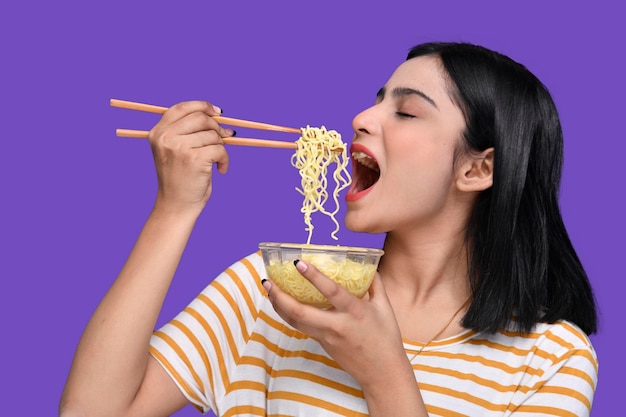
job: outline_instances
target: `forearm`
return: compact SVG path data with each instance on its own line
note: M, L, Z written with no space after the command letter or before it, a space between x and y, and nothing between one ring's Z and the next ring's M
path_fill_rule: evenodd
M62 401L76 401L96 410L102 410L106 407L113 412L120 411L129 406L141 385L147 364L149 341L165 297L195 222L197 214L176 215L155 209L151 214L120 274L101 302L88 324L79 344Z

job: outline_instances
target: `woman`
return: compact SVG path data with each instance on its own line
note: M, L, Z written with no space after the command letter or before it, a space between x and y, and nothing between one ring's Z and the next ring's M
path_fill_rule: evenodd
M226 173L229 161L221 139L234 133L211 120L221 109L206 102L184 102L169 109L150 133L159 181L156 204L124 268L94 314L80 342L61 403L62 415L166 416L187 404L222 415L331 415L416 416L589 415L597 378L597 358L587 336L596 330L595 304L589 282L564 229L557 202L562 153L562 134L554 103L543 85L522 66L497 53L470 44L434 43L415 46L377 95L376 104L353 118L353 183L347 195L346 226L355 231L386 234L383 259L368 295L358 300L302 260L296 268L326 296L335 308L322 310L300 304L267 280L259 254L252 254L225 271L175 319L153 334L153 327L193 225L210 196L213 164Z

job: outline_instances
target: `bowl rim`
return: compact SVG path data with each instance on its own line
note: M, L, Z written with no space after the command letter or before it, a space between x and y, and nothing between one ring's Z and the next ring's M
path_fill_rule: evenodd
M346 252L377 255L383 256L384 252L382 249L352 246L330 245L311 244L301 243L303 244L293 243L269 242L260 242L258 248L262 250L267 249L300 249L324 252Z

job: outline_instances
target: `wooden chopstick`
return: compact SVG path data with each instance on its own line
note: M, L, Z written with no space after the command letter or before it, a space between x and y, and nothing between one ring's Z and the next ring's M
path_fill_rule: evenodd
M228 137L223 139L224 144L246 146L290 149L297 149L297 142L279 141L262 139L246 138ZM120 129L116 129L116 135L120 137L139 138L147 138L149 133L148 131L140 130Z
M297 150L298 146L296 142L280 141L263 139L249 138L228 137L223 139L223 144L247 146L273 148L292 149ZM219 116L212 116L217 122L233 126L275 131L301 134L303 130L294 128L287 127L258 122L244 120ZM110 99L110 106L121 108L161 114L169 109L165 107L116 99ZM150 132L144 130L116 129L116 135L120 137L139 138L147 138ZM333 148L333 152L342 152L343 148Z
M251 121L219 116L213 116L213 119L219 123L232 126L265 130L293 133L301 133L301 129L275 125L271 124ZM127 109L162 114L168 109L168 108L159 106L134 102L116 99L110 99L110 106Z

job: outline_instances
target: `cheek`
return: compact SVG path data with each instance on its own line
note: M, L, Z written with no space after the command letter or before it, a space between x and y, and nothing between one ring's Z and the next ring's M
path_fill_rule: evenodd
M405 172L406 178L402 178L409 181L422 180L427 180L432 183L449 181L453 170L453 166L454 150L448 147L437 143L433 144L426 141L419 142L415 141L411 143L407 141L399 144L393 151L394 157L389 159L390 170Z
M393 138L385 143L386 151L388 155L397 157L400 160L414 160L422 164L444 164L449 167L451 164L454 153L456 140L451 140L452 133L425 124L418 129L396 129L390 132L389 138Z
M417 208L421 207L425 209L441 207L447 197L451 180L449 173L442 171L435 171L427 169L416 169L404 174L401 179L392 186L396 190L392 193L398 197L394 204L406 207Z
M392 180L390 186L404 204L412 206L419 205L432 205L439 206L447 194L453 181L453 153L439 147L433 147L404 145L398 148L397 158L390 162L389 176Z

